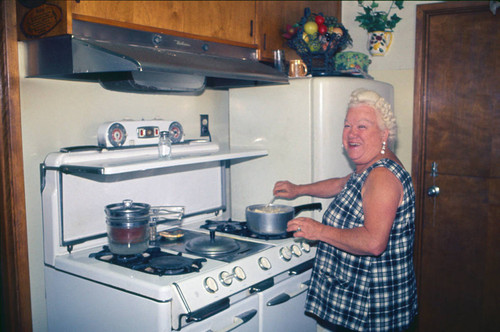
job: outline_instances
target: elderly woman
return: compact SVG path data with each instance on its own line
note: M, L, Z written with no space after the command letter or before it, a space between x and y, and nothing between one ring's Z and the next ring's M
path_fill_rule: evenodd
M334 178L310 184L298 185L285 181L276 182L274 189L274 196L291 199L304 195L325 198L333 197L333 201L325 212L322 224L309 218L301 217L289 221L287 230L295 232L294 236L319 241L305 311L316 317L321 326L332 331L403 331L409 329L417 313L417 302L416 283L412 260L414 236L414 192L410 175L390 148L394 143L396 131L395 119L390 104L375 92L359 88L351 94L343 132L343 146L355 166L355 172L342 178Z

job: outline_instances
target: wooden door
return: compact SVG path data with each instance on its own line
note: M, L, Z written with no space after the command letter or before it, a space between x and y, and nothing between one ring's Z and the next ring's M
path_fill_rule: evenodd
M417 194L416 258L420 311L419 331L500 331L500 316L497 311L500 294L500 77L500 14L493 15L487 2L448 2L417 6L417 38L415 82L415 103L413 157L413 176ZM439 196L429 196L428 189L439 189Z

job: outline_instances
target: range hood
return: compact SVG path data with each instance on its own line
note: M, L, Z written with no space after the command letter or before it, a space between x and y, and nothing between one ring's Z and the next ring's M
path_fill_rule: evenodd
M197 95L202 93L205 88L220 89L289 83L286 75L270 66L260 63L257 59L257 50L252 48L213 42L146 31L132 29L77 20L73 20L73 34L51 37L28 41L28 77L36 77L56 79L98 81L106 89L117 91L141 93L163 93Z

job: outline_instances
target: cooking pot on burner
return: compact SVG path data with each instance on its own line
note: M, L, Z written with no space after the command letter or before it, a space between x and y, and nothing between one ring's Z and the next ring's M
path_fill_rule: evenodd
M150 223L154 227L153 232L156 237L156 220L159 215L165 215L180 220L184 212L184 207L164 207L152 208L150 204L133 202L131 199L125 199L122 203L118 203L107 205L105 209L109 247L111 252L118 255L133 255L140 254L147 250L151 236L151 228Z
M271 204L260 204L248 206L245 211L247 224L248 229L253 233L264 236L280 236L286 234L287 223L299 213L308 210L322 210L322 203L311 203L293 207L285 205Z

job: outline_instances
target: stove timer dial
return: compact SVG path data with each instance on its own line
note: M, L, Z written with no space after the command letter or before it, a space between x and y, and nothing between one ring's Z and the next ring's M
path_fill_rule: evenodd
M125 128L122 124L118 123L114 123L109 127L108 132L108 139L112 146L114 147L118 147L122 146L125 142L127 138L127 132Z

